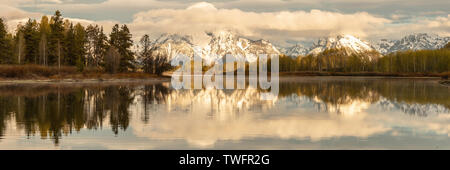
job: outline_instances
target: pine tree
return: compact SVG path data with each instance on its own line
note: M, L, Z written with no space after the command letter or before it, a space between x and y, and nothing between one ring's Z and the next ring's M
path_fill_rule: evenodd
M51 17L50 25L51 31L49 38L49 50L48 63L52 65L56 65L60 66L62 59L62 51L64 36L64 24L62 16L60 12L56 10L55 15Z
M80 24L79 23L75 25L74 30L74 36L75 46L74 50L75 54L75 60L76 58L75 64L80 71L81 71L84 69L85 65L85 56L87 52L86 50L87 40L87 36L84 27Z
M110 36L110 45L114 46L118 51L121 56L120 59L120 63L119 72L123 72L135 69L134 64L134 54L131 49L133 45L132 36L127 26L123 25L119 30L119 24L116 24L113 28L111 33Z
M139 55L143 63L144 67L143 66L144 72L150 73L154 73L154 59L151 54L151 41L149 37L149 35L145 34L140 40L140 51Z
M66 65L71 65L71 66L75 65L76 61L75 37L75 33L73 28L73 24L72 24L68 27L67 32L65 38L65 47L66 55L65 55L63 63Z
M12 62L12 39L11 35L8 34L6 24L5 24L3 19L1 17L0 20L0 64L8 64Z
M87 45L87 53L85 63L86 66L91 66L98 67L102 65L103 65L103 60L105 55L108 48L108 39L106 35L105 35L103 31L103 27L99 28L98 24L94 26L93 25L89 25L86 29Z
M37 64L38 58L38 53L39 45L38 47L39 41L39 36L38 25L36 21L36 20L29 19L27 23L25 25L22 30L25 42L25 48L24 59L25 63L32 63Z

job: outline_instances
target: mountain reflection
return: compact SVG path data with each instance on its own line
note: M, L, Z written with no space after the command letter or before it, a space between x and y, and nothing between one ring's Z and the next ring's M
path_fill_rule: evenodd
M27 136L38 136L43 139L52 139L56 145L61 138L83 129L96 130L110 129L116 136L131 126L136 136L163 139L183 139L198 146L210 146L218 140L239 140L246 137L306 138L317 140L328 137L351 136L367 137L377 133L385 132L391 128L380 121L403 124L397 115L396 122L390 122L389 115L378 115L367 112L374 107L386 113L397 111L422 117L433 115L433 122L423 122L432 130L442 133L449 133L447 118L442 119L441 113L448 115L450 107L449 89L426 80L371 79L327 78L303 78L298 80L284 80L280 82L280 93L276 99L271 101L260 100L260 90L253 88L242 90L217 90L213 89L191 90L172 90L168 83L139 85L127 84L97 86L93 85L44 85L0 86L0 145L2 136L8 135L7 129L15 126L11 133L23 133ZM417 122L413 125L404 122L404 126L417 126ZM441 117L439 123L434 117Z

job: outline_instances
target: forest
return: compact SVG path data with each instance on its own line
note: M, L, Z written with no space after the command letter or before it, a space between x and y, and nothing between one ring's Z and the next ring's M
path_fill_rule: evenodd
M14 33L8 33L5 21L0 18L0 77L18 77L29 74L47 77L58 74L71 74L91 72L98 73L133 73L142 72L154 75L160 75L164 72L172 69L167 58L160 55L152 54L151 40L149 35L144 35L135 46L129 28L125 25L115 24L108 36L100 25L89 25L85 27L79 23L75 23L63 18L60 11L56 11L50 18L43 16L39 22L34 19L29 19L26 23L18 25ZM345 51L339 49L327 50L316 56L299 56L295 58L283 55L280 56L280 72L315 72L338 73L401 73L448 74L450 70L450 43L441 49L432 50L402 51L381 56L377 51L360 54L346 55Z
M374 57L372 56L377 56L377 52L372 52L361 54L345 55L344 51L336 49L327 50L316 56L299 56L295 58L282 55L280 58L280 72L287 72L315 71L322 72L346 72L348 73L363 72L394 73L409 73L413 74L418 73L445 73L450 71L450 42L444 48L434 50L400 51L382 56Z
M135 50L133 48L134 43L129 28L125 25L116 24L112 29L110 34L106 35L103 27L96 25L88 25L86 28L79 23L73 23L67 19L64 19L60 11L56 11L54 15L49 18L44 15L38 23L35 19L30 19L24 24L19 24L14 34L8 33L6 23L3 19L0 18L0 76L7 77L14 77L21 73L30 71L45 76L53 75L57 72L72 73L89 71L90 72L122 73L127 72L135 72L140 69L152 74L160 74L169 68L168 62L161 56L152 57L150 46L150 39L148 35L144 35L139 43L139 49ZM145 62L142 68L136 68L138 60L135 56Z

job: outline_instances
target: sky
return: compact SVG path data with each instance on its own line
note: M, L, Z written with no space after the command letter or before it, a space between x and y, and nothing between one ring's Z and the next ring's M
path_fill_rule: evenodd
M350 34L369 41L375 41L382 38L397 39L412 33L431 33L443 36L450 36L450 0L444 0L209 0L91 0L0 0L0 17L6 18L11 31L20 22L26 21L29 17L38 19L43 15L52 15L55 10L61 10L64 17L83 24L98 24L103 25L107 31L116 23L127 24L136 38L148 33L153 39L164 33L173 33L188 34L197 37L204 36L205 31L229 30L252 39L265 39L282 46L287 46L297 43L314 41L321 37L332 36L339 34Z

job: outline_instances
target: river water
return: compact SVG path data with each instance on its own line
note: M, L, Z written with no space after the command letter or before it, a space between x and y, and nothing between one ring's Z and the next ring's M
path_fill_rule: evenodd
M213 89L191 90L176 90L170 87L170 82L151 84L127 83L111 84L56 84L0 85L0 149L450 149L450 88L439 84L433 79L372 78L352 77L294 77L281 79L279 94L272 100L260 100L261 90L250 87L239 90L219 90Z

